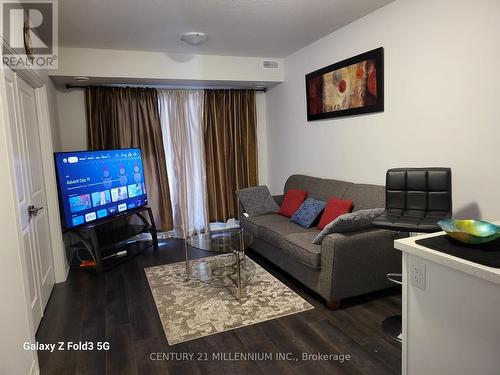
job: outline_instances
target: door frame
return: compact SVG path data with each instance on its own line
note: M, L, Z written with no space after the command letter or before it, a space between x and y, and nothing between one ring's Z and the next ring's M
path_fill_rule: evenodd
M47 212L49 220L49 228L52 247L55 278L55 282L58 283L66 281L68 275L69 269L61 228L61 222L56 177L53 154L54 150L52 139L52 132L46 83L39 72L28 66L24 66L20 69L10 69L14 72L35 90L36 104L39 130L43 172L47 204ZM8 136L7 138L8 150L11 157L9 161L11 165L11 179L15 179L14 171L12 161L12 135L10 132L10 127L7 127ZM0 41L3 47L12 54L18 57L5 40L0 35ZM5 88L4 85L3 72L2 72L0 87L2 91L2 99ZM0 106L5 106L5 101L0 99ZM0 111L6 113L5 108L1 108ZM19 57L18 61L23 60Z

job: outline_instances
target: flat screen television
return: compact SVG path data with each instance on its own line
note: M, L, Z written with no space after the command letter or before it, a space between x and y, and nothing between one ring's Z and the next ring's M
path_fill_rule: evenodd
M139 148L91 151L59 152L54 154L57 175L61 214L65 228L72 228L89 223L93 223L147 204L147 197L141 152Z

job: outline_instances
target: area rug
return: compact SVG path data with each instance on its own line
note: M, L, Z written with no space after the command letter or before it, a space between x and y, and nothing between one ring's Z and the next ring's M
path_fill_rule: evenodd
M169 345L173 345L206 336L305 311L314 307L254 262L247 257L247 262L252 262L255 267L255 275L249 282L240 300L236 299L233 288L215 287L201 282L196 279L185 280L185 263L182 262L146 268L145 271ZM190 263L199 262L202 260L194 260Z

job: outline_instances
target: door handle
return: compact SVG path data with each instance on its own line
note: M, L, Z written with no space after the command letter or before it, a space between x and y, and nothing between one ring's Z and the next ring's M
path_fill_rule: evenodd
M28 213L29 217L37 216L38 212L44 208L42 207L35 207L34 205L30 205L28 208Z

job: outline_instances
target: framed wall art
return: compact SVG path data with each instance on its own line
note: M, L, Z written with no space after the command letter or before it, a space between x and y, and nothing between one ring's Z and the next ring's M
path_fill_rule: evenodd
M308 121L376 112L382 112L384 108L383 60L383 48L381 47L336 63L306 75L307 117Z

